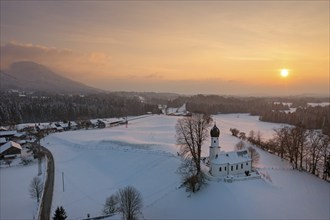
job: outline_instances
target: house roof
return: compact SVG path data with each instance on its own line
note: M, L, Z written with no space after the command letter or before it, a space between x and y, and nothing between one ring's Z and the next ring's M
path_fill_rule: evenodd
M1 146L0 147L0 153L2 153L8 149L12 147L18 148L18 149L22 150L22 149L21 145L15 142L11 141L10 141L5 144Z
M0 144L6 143L6 141L7 143L6 138L0 138Z
M223 152L221 152L218 156L218 157L212 160L211 163L220 165L221 164L234 164L247 162L251 161L251 159L249 155L247 150L243 150L239 151Z
M15 135L17 132L18 131L0 131L0 137L11 136Z

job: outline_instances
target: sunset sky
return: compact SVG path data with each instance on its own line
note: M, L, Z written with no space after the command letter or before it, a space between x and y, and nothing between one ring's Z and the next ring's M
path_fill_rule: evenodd
M266 95L290 95L311 93L329 94L329 1L154 1L67 1L1 1L1 69L5 69L12 61L31 60L45 65L69 78L82 82L88 85L112 91L140 91L173 92L187 94ZM289 75L281 78L281 69L288 69Z

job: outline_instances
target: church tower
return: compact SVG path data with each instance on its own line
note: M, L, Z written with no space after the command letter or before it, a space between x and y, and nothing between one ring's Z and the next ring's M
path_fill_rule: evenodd
M213 128L210 130L211 140L211 145L209 149L209 161L211 161L216 158L217 158L220 152L219 139L220 131L216 125L216 123Z

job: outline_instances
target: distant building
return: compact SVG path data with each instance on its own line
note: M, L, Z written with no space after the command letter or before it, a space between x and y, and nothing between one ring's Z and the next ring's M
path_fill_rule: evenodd
M190 112L186 110L186 103L184 103L181 107L177 108L171 108L171 107L163 109L162 112L167 115L176 116L185 116L190 115Z
M252 166L251 159L247 150L245 150L226 152L220 151L219 141L220 131L215 124L210 132L211 136L211 145L209 149L209 173L213 176L220 177L224 176L237 175L243 174L247 175L251 172Z

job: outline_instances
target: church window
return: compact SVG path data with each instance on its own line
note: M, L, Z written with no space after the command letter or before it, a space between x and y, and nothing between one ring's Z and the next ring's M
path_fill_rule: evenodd
M248 162L245 164L248 165Z
M224 167L225 172L226 171L226 167Z
M238 163L236 166L236 170L238 170Z
M231 171L233 171L233 166L231 166Z
M243 169L243 164L241 164L241 169Z
M216 140L214 140L214 143L216 143Z
M222 171L222 167L220 167L219 169L220 173Z

